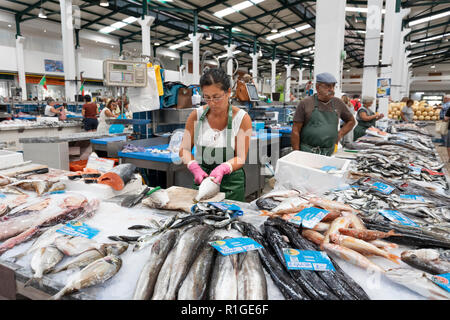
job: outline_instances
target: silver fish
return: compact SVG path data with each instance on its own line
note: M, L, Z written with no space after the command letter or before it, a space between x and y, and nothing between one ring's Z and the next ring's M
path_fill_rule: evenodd
M237 264L237 255L229 255L225 256L218 254L215 260L214 265L213 272L211 278L209 292L209 300L237 300L238 296L238 291Z
M445 260L440 258L440 254L439 251L432 249L419 249L417 250L409 250L401 252L401 260L411 266L415 268L435 275L438 274L450 273L450 261Z
M220 190L220 186L217 183L213 182L212 178L210 177L206 177L202 182L199 187L198 193L195 198L195 201L198 202L204 200L209 199L213 197L217 194L218 194Z
M162 268L170 271L170 276L167 282L158 276L158 279L155 286L155 291L152 297L153 300L175 300L179 289L190 268L199 252L203 244L209 236L213 229L211 226L199 225L186 230L180 237L176 246L172 251L175 253L172 261L166 260Z
M150 255L142 270L135 289L133 297L133 300L148 300L153 294L155 284L162 266L166 259L170 251L174 246L179 235L179 230L169 230L161 235L152 246Z
M67 284L57 294L50 298L52 300L59 300L64 296L80 290L81 289L99 284L104 282L113 277L120 269L122 265L122 261L121 258L113 255L109 255L91 263L87 266L78 272L72 275L68 280Z
M64 254L55 247L53 246L49 246L47 247L43 247L36 251L33 255L31 262L31 267L34 272L33 276L30 280L25 283L25 287L36 281L41 284L43 275L51 271L63 258Z
M161 189L156 191L149 196L142 200L142 203L151 208L163 208L169 203L170 199L167 190Z
M421 271L411 269L401 268L397 268L393 269L388 269L384 274L391 280L410 289L411 290L429 299L438 300L450 300L450 293L445 290L436 284L431 280L431 275Z
M237 300L266 300L268 296L267 289L266 277L263 270L259 256L256 250L255 250L239 254L240 266L237 276L238 286L238 291Z
M55 246L67 256L75 256L89 250L96 249L98 250L102 248L102 244L97 242L93 240L82 237L63 236L65 237L60 237L56 238L54 242Z
M105 256L103 253L97 250L93 249L85 252L81 254L71 261L60 267L59 267L51 272L49 273L58 273L69 269L78 268L83 268L93 262Z

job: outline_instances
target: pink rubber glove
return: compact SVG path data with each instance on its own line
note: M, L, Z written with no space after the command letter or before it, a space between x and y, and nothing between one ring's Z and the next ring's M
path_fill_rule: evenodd
M230 174L232 170L231 167L231 165L227 163L223 163L218 166L210 173L210 177L214 177L213 181L218 184L220 185L222 180L223 176L227 174Z
M204 178L208 177L208 175L200 166L197 161L192 161L187 167L194 176L194 180L196 184L200 185Z

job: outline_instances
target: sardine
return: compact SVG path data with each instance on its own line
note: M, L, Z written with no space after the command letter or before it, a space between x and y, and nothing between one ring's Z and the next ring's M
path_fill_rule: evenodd
M162 266L164 263L169 253L172 249L179 235L179 230L168 230L159 237L152 246L150 255L140 274L133 296L133 300L148 300L153 294L155 284Z
M31 267L34 272L33 276L30 280L25 283L25 287L36 281L40 284L42 280L43 275L51 271L63 258L64 254L55 247L53 246L49 246L47 247L43 247L36 251L35 252L31 260Z
M206 177L202 182L199 187L198 193L195 198L195 201L198 202L200 201L209 199L213 197L217 194L219 193L220 189L220 185L219 185L213 181L211 177Z
M104 257L105 255L101 252L95 249L84 252L84 253L81 254L74 259L62 266L50 272L51 273L58 273L69 269L78 268L83 268L93 262Z
M388 278L394 282L404 286L413 291L429 299L436 300L450 300L450 293L433 282L430 275L422 271L412 269L402 268L397 268L393 269L388 269L385 274Z
M202 249L194 262L182 284L178 292L177 300L201 300L205 298L207 291L207 287L209 283L210 279L215 256L215 250L212 246L205 242ZM210 241L215 241L215 239L210 239Z
M81 289L92 286L102 283L106 281L115 275L120 269L122 265L122 261L120 257L109 255L93 262L78 272L74 274L69 278L67 283L64 288L55 295L49 299L54 300L59 300L64 296L80 290Z
M160 278L159 275L155 287L155 291L152 297L153 300L175 300L179 289L191 266L198 254L200 249L209 236L213 229L211 226L200 225L189 229L182 234L170 255L174 254L172 260L166 259L166 260L162 268L170 273L168 279Z
M266 278L262 268L259 256L257 252L255 250L239 254L239 270L237 275L238 287L238 291L237 300L267 300L268 295L267 292L267 287Z
M411 266L415 268L435 275L439 274L450 273L450 261L445 259L441 259L439 251L432 249L420 249L416 250L409 250L401 252L401 260Z

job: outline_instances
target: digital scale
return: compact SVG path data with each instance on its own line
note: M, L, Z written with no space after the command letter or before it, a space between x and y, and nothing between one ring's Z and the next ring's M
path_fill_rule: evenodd
M143 62L120 60L107 59L103 61L104 84L107 86L130 87L147 87L147 63Z

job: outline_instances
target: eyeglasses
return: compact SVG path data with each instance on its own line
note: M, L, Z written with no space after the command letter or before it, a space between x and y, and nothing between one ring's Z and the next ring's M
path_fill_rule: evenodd
M222 100L224 98L225 94L224 93L221 97L211 98L206 98L204 95L203 98L206 102L218 102Z

